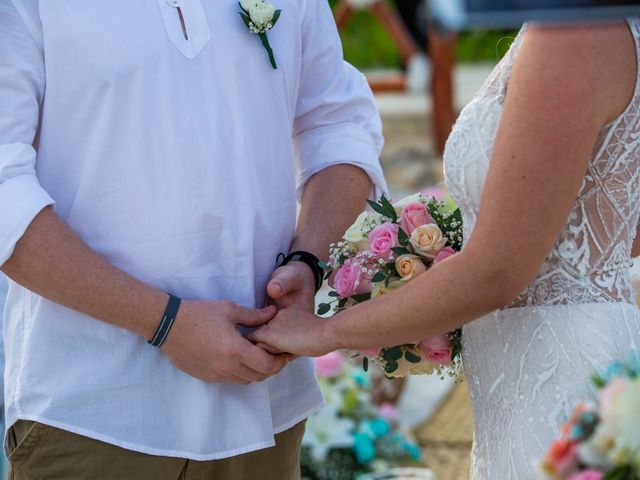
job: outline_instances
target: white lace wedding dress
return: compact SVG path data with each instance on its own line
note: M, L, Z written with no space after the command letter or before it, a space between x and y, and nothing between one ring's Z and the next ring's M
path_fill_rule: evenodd
M614 359L623 359L640 346L640 312L636 307L629 276L630 252L640 214L640 75L633 101L622 115L602 130L579 195L565 228L534 282L508 307L475 321L464 328L463 356L475 417L475 438L472 463L472 480L539 479L536 464L559 431L577 401L592 398L594 393L589 380L592 373L604 370ZM475 98L462 112L447 145L445 156L445 176L448 187L463 212L466 239L472 231L477 215L512 66L522 42L526 40L525 27ZM640 46L640 19L630 19L629 24L637 45Z

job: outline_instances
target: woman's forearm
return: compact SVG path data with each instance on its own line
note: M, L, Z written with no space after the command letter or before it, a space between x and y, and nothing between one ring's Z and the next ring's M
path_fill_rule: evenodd
M476 261L472 256L461 253L437 265L410 283L395 291L351 308L329 319L325 324L326 334L334 349L366 349L413 342L435 335L446 333L509 303L519 292L519 282L512 282L508 270L492 267Z

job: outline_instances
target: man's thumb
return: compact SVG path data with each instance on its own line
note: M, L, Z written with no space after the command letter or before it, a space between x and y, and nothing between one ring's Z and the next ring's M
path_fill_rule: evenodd
M275 299L279 299L295 289L295 276L291 271L286 268L278 270L267 286L267 292L270 298Z
M277 308L273 306L269 306L261 309L254 309L238 306L234 316L234 323L240 325L247 327L259 327L271 321L275 316L277 312Z

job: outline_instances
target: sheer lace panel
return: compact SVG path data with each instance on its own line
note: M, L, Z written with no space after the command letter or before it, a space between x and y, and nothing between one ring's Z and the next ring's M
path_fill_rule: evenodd
M569 304L597 302L633 302L629 273L631 248L640 216L640 91L637 85L633 98L624 113L601 131L578 197L566 224L553 249L534 281L510 306ZM473 100L463 111L448 141L445 156L445 177L450 190L463 212L465 224L465 238L468 239L476 220L512 67L524 38L525 25L508 52ZM637 46L640 39L640 20L630 18L629 25Z

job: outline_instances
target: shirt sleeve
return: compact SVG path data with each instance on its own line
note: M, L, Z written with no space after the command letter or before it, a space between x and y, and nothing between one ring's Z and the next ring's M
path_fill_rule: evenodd
M4 264L13 252L16 244L34 218L43 208L54 203L52 199L39 184L35 171L36 152L33 146L39 123L40 106L44 93L44 70L42 50L36 38L10 0L0 0L0 265Z
M376 199L387 190L379 158L383 143L381 122L372 93L363 74L344 61L341 43L333 15L327 0L307 0L302 27L302 67L299 93L296 106L296 116L294 124L294 143L299 173L298 193L300 198L305 185L311 176L328 167L340 164L350 164L363 169L370 177L374 186L370 196Z

